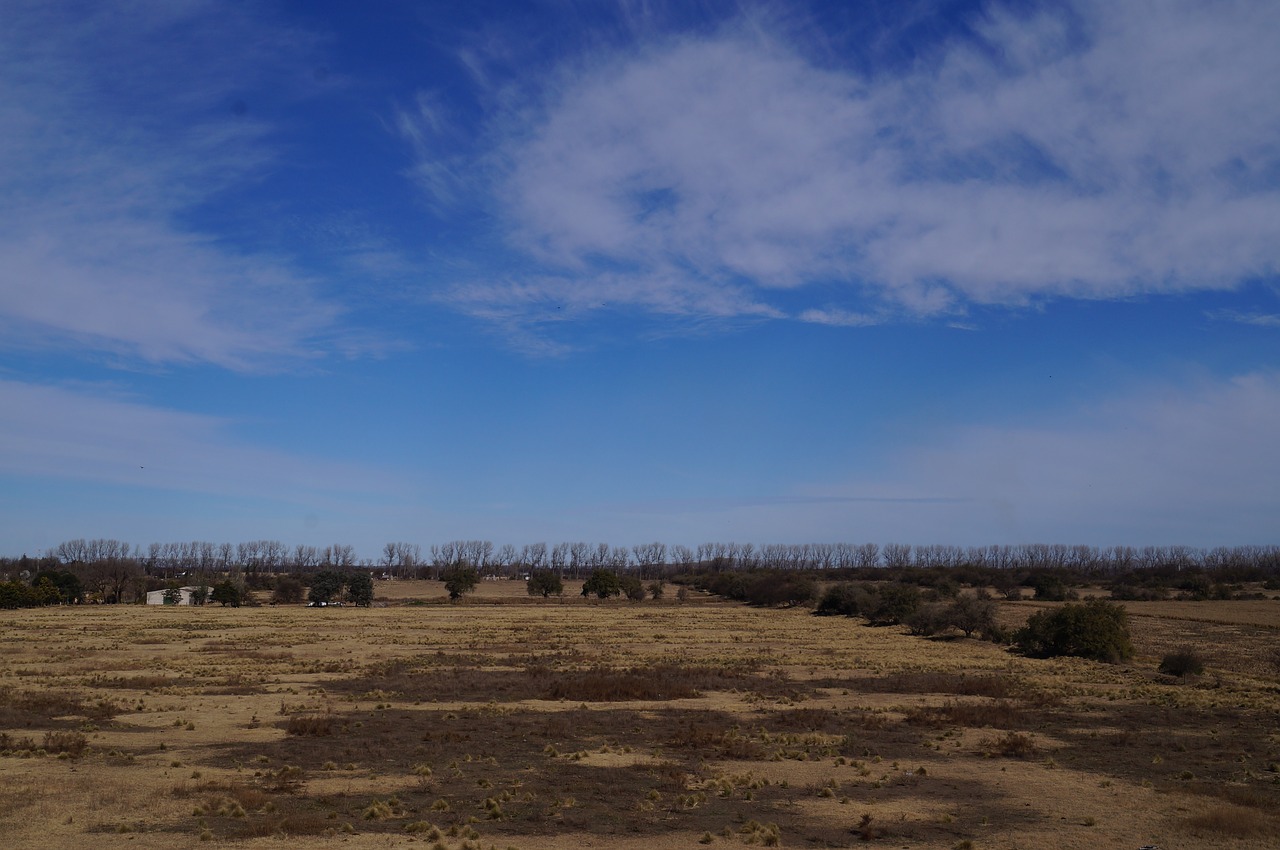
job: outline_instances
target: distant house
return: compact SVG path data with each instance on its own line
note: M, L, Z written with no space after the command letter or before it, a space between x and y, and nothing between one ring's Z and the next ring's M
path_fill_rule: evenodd
M192 605L192 595L196 588L191 586L185 586L178 589L179 598L174 601L166 601L165 594L169 591L165 589L150 591L147 594L147 605L163 605L167 604L176 605Z

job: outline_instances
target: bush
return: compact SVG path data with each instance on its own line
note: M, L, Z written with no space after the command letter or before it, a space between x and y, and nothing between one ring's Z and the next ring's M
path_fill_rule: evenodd
M867 598L867 593L857 585L847 582L843 582L829 587L822 596L813 614L820 616L831 616L835 615L856 616L860 613L862 606L862 601Z
M789 607L808 603L816 593L816 586L813 581L805 576L778 572L768 572L755 577L744 589L745 600L749 605L770 607L784 605Z
M1184 647L1173 653L1166 654L1162 659L1158 669L1160 673L1181 677L1192 675L1201 675L1204 671L1204 663L1202 658L1190 648Z
M531 596L540 595L544 598L548 598L552 595L560 596L563 592L563 582L558 573L550 570L533 570L527 583L527 593Z
M959 597L946 609L946 617L948 625L956 627L970 638L976 631L988 637L1000 632L996 617L997 609L995 603L990 600L973 597Z
M1023 653L1035 657L1074 656L1113 663L1131 658L1134 652L1129 633L1126 612L1122 605L1095 599L1082 603L1070 603L1051 611L1043 611L1031 616L1024 627L1015 634L1015 642Z
M276 603L291 604L301 603L303 596L303 585L298 579L287 576L283 576L278 579L272 595L272 601Z
M919 607L907 616L904 621L912 635L930 637L946 631L952 625L949 615L948 606L942 603L930 603Z
M239 588L229 580L225 580L214 585L210 594L210 599L214 602L216 602L223 606L239 607L242 600Z
M328 604L341 590L344 584L342 574L332 571L322 571L315 574L311 581L308 596L308 602L315 604Z
M367 571L359 570L350 574L346 579L347 593L347 600L360 607L370 607L373 601L374 593L372 577Z
M446 569L441 576L450 600L455 601L465 594L474 590L478 582L478 572L473 566L459 565Z
M921 605L921 594L916 586L893 583L881 588L878 595L878 602L870 613L864 612L871 625L895 625L905 623Z
M1076 598L1074 592L1069 589L1065 581L1060 576L1044 573L1037 573L1030 578L1030 583L1035 592L1035 599L1045 601L1063 601Z
M638 577L630 575L622 576L619 581L622 592L630 601L641 601L645 598L646 594L642 581Z
M596 569L584 583L580 594L585 597L594 594L600 599L604 599L621 594L622 590L618 576L608 569Z

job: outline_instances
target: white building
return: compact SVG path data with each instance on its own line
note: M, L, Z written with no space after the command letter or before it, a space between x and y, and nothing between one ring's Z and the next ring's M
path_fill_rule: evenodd
M192 604L191 597L196 588L191 586L185 586L178 589L179 599L174 602L166 602L165 595L168 591L165 589L150 591L147 594L147 605L162 605L167 604L188 605Z

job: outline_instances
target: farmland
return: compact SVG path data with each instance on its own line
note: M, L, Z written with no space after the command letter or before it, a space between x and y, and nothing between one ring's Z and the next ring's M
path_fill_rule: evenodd
M484 848L748 846L981 848L1162 847L1265 847L1280 830L1280 670L1276 669L1280 600L1127 603L1137 656L1121 666L1074 659L1029 660L992 643L956 638L929 640L839 617L812 617L805 608L757 609L694 593L685 601L609 602L527 598L521 581L486 582L462 604L446 604L439 582L380 582L381 608L71 606L4 612L0 630L0 834L5 846L48 847L298 846ZM1204 675L1180 679L1156 673L1161 656L1188 645L1208 664ZM1046 603L1001 602L1000 620L1015 626Z

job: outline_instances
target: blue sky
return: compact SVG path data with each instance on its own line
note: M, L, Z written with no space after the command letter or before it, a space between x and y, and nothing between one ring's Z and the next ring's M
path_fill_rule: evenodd
M1199 546L1275 543L1280 506L1280 126L1280 5L1264 2L469 3L0 2L0 551L33 553L73 537L351 544L369 558L387 541L666 541L1176 544Z

